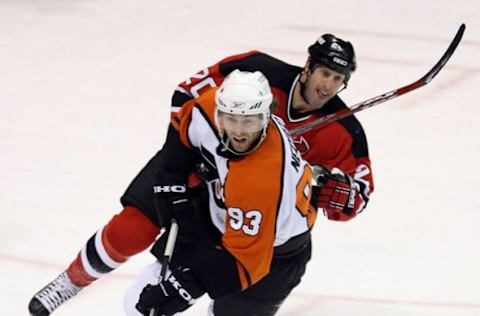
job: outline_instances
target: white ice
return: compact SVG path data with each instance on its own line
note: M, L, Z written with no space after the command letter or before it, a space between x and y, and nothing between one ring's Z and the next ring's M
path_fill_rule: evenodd
M480 201L479 192L480 133L478 97L480 65L480 4L479 0L327 1L291 1L269 0L218 1L90 0L67 1L0 0L0 285L1 315L26 315L28 301L34 293L66 268L87 239L115 213L120 210L119 198L130 181L162 144L168 122L170 97L177 83L204 67L228 55L252 49L260 49L291 63L303 65L307 48L321 33L332 32L355 43L359 66L342 98L352 104L412 82L424 74L443 53L460 24L465 22L467 27L463 41L443 71L426 87L358 114L368 136L376 188L366 212L349 223L335 223L319 218L314 231L314 255L303 281L280 310L279 315L395 315L480 315ZM146 251L84 291L59 309L54 315L123 315L121 304L123 293L141 267L154 259ZM208 300L204 299L184 315L205 315Z

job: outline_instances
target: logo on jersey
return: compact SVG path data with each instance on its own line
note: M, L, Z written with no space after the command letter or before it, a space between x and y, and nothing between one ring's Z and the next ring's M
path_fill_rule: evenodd
M198 166L197 170L197 174L208 184L209 188L213 194L214 201L219 208L225 209L223 187L220 181L220 177L217 168L214 155L210 152L203 146L201 146L200 150L203 160L203 162Z
M310 150L310 147L308 143L303 136L301 136L293 139L295 146L302 156L305 153Z

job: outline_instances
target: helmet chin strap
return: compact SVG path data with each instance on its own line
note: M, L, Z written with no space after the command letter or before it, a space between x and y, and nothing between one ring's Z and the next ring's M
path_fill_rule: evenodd
M306 79L305 82L303 82L299 79L298 83L300 84L300 95L305 102L308 103L309 103L305 95L306 83L308 81L310 74L304 70L304 74L306 75Z
M221 143L222 145L220 150L223 152L227 152L225 151L229 150L230 144L230 140L224 131L222 130L220 133Z
M300 95L305 102L308 103L308 102L305 95L305 83L299 82L300 86Z

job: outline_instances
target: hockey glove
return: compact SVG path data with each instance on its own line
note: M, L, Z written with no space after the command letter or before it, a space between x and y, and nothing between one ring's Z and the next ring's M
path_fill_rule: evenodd
M333 168L330 172L328 169L318 166L314 166L314 176L316 180L317 200L317 207L322 208L328 219L340 221L346 221L356 216L356 213L362 200L359 195L356 183L350 175L346 174L337 168Z
M192 231L194 223L191 208L192 208L187 190L186 178L181 180L178 175L161 173L163 174L157 176L157 183L154 187L155 201L158 211L161 217L161 225L166 222L165 216L161 216L167 212L167 217L176 219L179 226L179 238L188 238Z
M183 269L176 269L169 273L167 272L168 277L157 285L153 285L149 284L145 287L140 295L139 301L136 306L136 309L142 313L142 315L150 315L150 312L153 308L158 313L154 315L162 315L169 316L185 310L195 303L197 299L205 293L204 287L199 284L189 272L187 268Z

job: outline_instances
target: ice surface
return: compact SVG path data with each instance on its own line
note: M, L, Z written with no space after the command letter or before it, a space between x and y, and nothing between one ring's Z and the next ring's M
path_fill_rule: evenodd
M337 223L319 219L314 231L314 255L303 282L282 307L278 315L395 315L480 315L480 207L479 188L480 134L478 94L480 63L480 2L475 0L439 1L432 0L387 2L376 0L354 1L208 1L98 0L68 1L0 0L0 296L3 300L1 315L26 315L28 301L35 292L63 271L86 240L120 208L118 199L132 178L162 144L168 120L170 97L177 83L204 67L228 55L252 49L260 49L294 64L303 65L307 46L323 33L332 32L355 43L359 66L342 98L352 104L412 82L424 74L443 53L460 24L465 21L467 27L463 42L444 70L427 86L358 115L368 136L376 190L365 213L349 223ZM61 307L54 315L123 315L121 303L124 291L141 267L154 258L144 252ZM204 299L184 315L205 315L208 300Z

